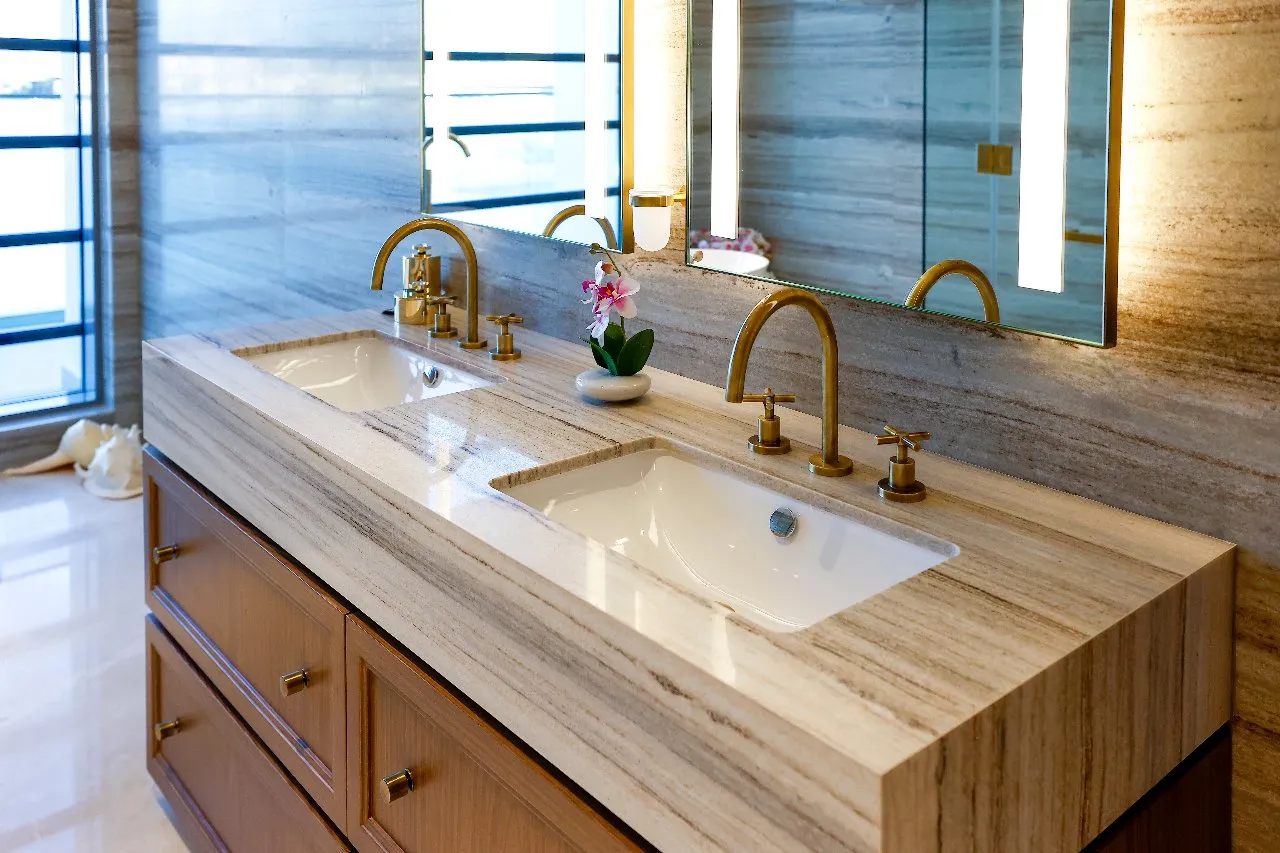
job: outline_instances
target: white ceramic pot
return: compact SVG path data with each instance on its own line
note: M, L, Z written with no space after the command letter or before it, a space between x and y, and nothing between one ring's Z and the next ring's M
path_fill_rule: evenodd
M614 376L606 369L597 367L583 372L576 377L576 388L586 398L602 402L618 402L636 399L642 396L649 390L651 383L650 377L642 371L632 376Z

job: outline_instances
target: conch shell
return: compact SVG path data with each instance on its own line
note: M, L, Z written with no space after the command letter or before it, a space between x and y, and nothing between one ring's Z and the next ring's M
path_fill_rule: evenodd
M135 426L126 431L116 431L105 443L98 447L89 466L85 468L77 464L75 469L85 489L96 496L109 499L126 499L142 494L142 450L140 429Z
M142 475L142 439L139 427L105 426L83 418L67 429L61 439L57 450L48 456L30 464L0 472L0 476L15 476L41 473L72 465L84 488L96 496L112 499L131 498L141 493Z
M107 441L115 431L124 431L119 427L105 427L91 420L81 419L67 429L61 439L57 450L44 458L20 467L7 469L0 474L11 476L34 474L54 470L58 468L73 464L83 467L90 466L97 448Z

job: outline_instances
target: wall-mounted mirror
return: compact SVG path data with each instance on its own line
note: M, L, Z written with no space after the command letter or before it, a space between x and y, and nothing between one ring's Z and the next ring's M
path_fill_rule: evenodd
M1097 345L1114 344L1122 0L955 0L898 0L883 4L846 0L690 0L688 264L978 320Z
M602 242L617 247L626 230L620 189L624 172L621 96L623 1L602 0L423 0L421 208L424 214L583 243Z

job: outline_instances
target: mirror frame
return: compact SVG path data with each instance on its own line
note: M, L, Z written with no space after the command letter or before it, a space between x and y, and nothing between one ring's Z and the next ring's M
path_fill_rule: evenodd
M633 211L627 200L627 192L634 183L634 113L633 98L635 66L634 43L634 28L635 0L616 0L619 16L619 186L620 228L617 236L620 246L611 250L627 253L634 252ZM498 226L483 225L458 219L448 214L436 214L425 212L423 202L426 192L426 121L425 108L426 86L426 7L428 0L418 0L418 117L416 136L418 148L418 215L438 217L461 225L488 228L506 233L588 247L590 243Z
M1123 96L1125 16L1125 0L1110 0L1110 36L1108 77L1107 168L1105 200L1104 263L1101 340L1088 340L1004 323L990 324L976 318L923 308L912 308L902 303L837 291L823 286L747 274L738 274L697 265L692 262L693 249L688 246L689 221L682 236L684 243L684 266L695 269L774 285L780 288L793 287L827 295L860 300L941 317L1103 349L1115 347L1118 340L1118 303L1120 228L1121 153L1124 103ZM690 199L696 193L693 179L693 121L694 3L712 0L688 0L686 20L686 190ZM694 205L686 203L686 213Z

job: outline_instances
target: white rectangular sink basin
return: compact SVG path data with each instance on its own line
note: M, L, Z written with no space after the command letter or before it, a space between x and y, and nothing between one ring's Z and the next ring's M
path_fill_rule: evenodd
M497 377L488 378L465 371L436 354L372 330L336 336L331 340L306 341L294 346L251 347L232 352L279 378L343 410L358 411L378 409L492 385L500 381Z
M493 485L557 522L628 557L639 564L733 610L764 628L785 633L808 627L940 563L960 552L956 546L871 514L842 516L704 464L666 446L652 446L614 458L542 477L538 468L494 481ZM790 538L774 534L770 517L779 509L788 510L796 522Z

